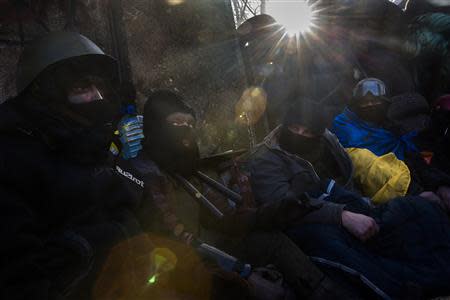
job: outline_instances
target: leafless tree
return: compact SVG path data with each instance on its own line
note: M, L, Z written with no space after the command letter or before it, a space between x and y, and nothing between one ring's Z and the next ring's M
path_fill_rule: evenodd
M265 13L266 7L266 0L231 0L232 5L233 7L236 26L238 26L248 19L258 14Z

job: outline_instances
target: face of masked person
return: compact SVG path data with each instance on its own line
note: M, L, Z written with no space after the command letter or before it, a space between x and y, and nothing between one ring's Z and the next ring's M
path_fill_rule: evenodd
M148 149L151 157L156 162L164 169L170 172L180 173L182 175L188 176L195 170L199 159L199 151L193 126L194 120L192 115L184 113L173 113L167 117L165 122L158 128L154 128Z
M295 125L291 126L283 126L280 135L279 142L281 147L286 151L290 153L295 154L309 161L314 161L318 159L322 153L323 149L323 144L321 136L311 133L304 127Z
M73 151L78 152L86 157L93 157L100 160L104 158L107 154L113 131L113 120L119 110L118 104L104 99L99 89L94 82L88 79L84 79L74 83L71 87L67 89L67 93L66 114L78 124L74 133L76 136L73 140L72 145Z
M358 115L358 117L367 122L372 123L377 125L381 125L386 119L389 106L389 103L385 100L381 98L369 96L367 96L362 99L358 101L354 101L357 102L351 106L352 111Z

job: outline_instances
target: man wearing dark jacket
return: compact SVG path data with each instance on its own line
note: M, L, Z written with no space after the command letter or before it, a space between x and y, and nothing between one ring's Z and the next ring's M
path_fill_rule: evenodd
M118 103L109 88L116 72L116 62L87 38L76 33L66 32L55 32L25 47L18 66L17 85L18 96L0 105L0 132L2 139L0 150L0 202L2 238L0 249L2 260L0 275L0 299L88 299L98 271L110 248L116 243L139 231L139 227L128 209L135 204L127 202L132 199L107 164L108 148L112 131L112 122L118 110Z
M283 198L289 189L294 189L298 194L309 190L314 191L321 188L332 189L336 181L347 188L351 188L352 170L352 162L334 135L325 128L325 121L319 116L324 116L322 106L306 99L292 107L285 117L284 124L280 126L269 135L252 156L250 167L252 182L252 188L255 194L255 198L261 203L273 202ZM378 227L373 219L344 210L344 205L321 200L320 196L315 201L321 208L309 214L304 218L304 222L317 222L338 225L342 225L359 239L366 240L378 231ZM331 178L334 180L321 182L320 178Z
M256 200L260 203L275 202L282 198L287 191L294 190L296 194L307 194L311 199L311 203L322 203L322 208L306 215L303 219L303 224L289 228L286 232L307 254L332 265L341 264L345 266L343 270L353 269L379 296L401 298L422 292L427 295L449 293L444 282L450 279L450 270L446 267L437 267L439 259L447 259L450 255L450 223L443 210L435 204L422 198L401 198L391 201L385 205L373 209L364 198L341 187L347 180L338 180L335 174L341 174L341 178L350 178L339 165L335 160L345 160L344 150L339 144L334 136L325 129L322 115L325 108L305 99L296 99L289 108L282 127L257 149L250 164L252 185ZM434 270L430 272L430 266L436 266ZM430 258L429 254L434 252L435 256ZM335 182L335 177L341 184Z

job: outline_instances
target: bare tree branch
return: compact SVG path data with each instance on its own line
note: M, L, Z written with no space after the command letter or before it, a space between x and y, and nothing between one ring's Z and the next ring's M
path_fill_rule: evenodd
M234 15L236 22L237 27L244 22L249 18L265 12L266 8L266 0L231 0L232 6L233 4Z

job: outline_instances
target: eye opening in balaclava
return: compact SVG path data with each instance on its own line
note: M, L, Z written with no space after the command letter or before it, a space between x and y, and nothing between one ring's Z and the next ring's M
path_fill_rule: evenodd
M190 175L196 168L199 157L199 151L194 130L195 114L192 108L184 102L183 98L178 94L174 92L166 90L159 90L150 94L144 107L144 153L157 163L160 167L170 172L179 173L186 176ZM167 119L171 116L176 117ZM193 121L185 121L191 119Z

